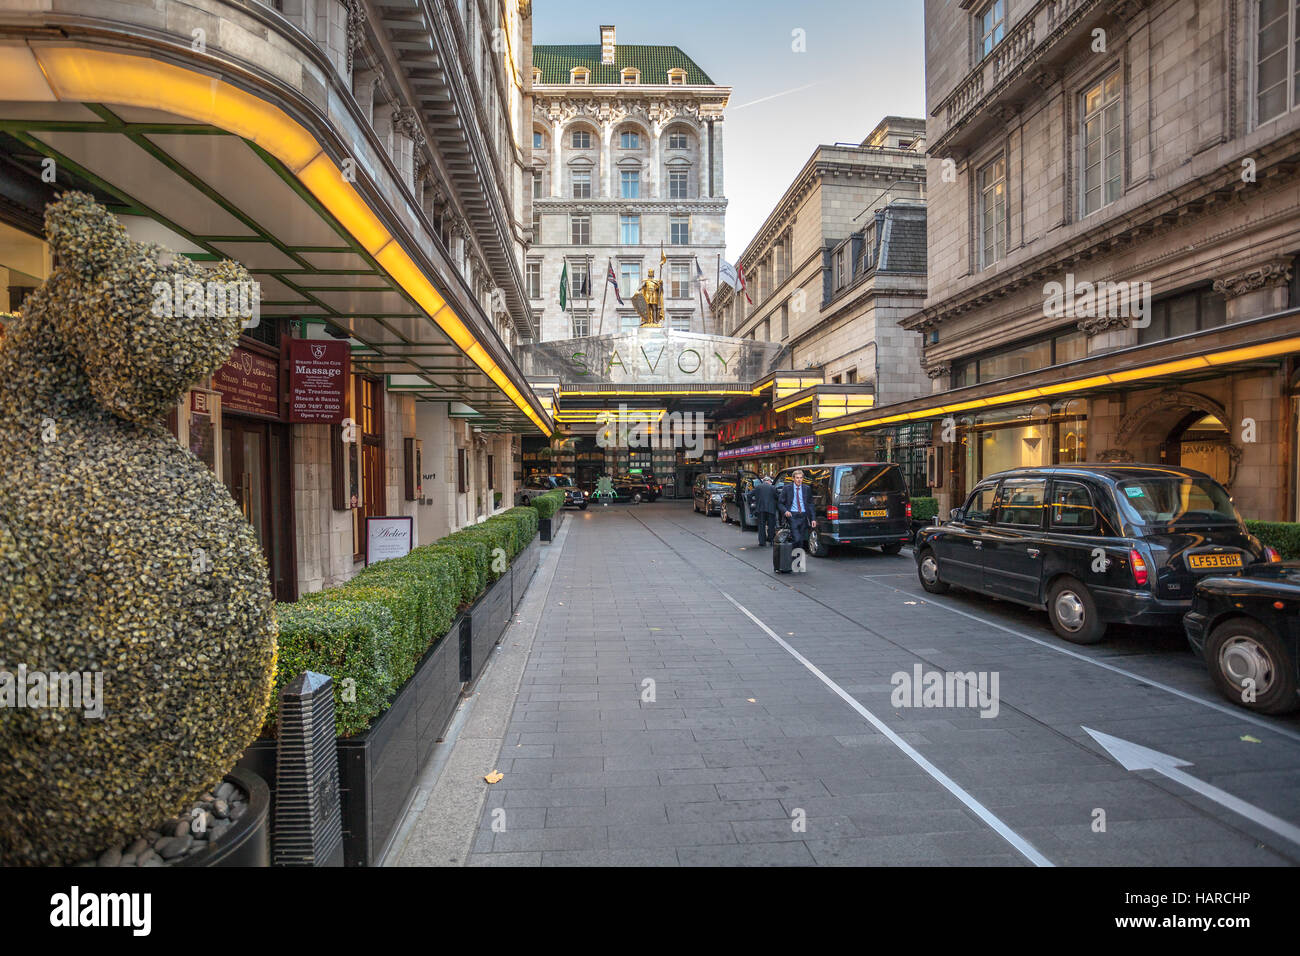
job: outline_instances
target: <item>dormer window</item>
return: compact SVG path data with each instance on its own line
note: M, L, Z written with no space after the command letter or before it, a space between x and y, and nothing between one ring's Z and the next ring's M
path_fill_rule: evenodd
M542 80L542 71L538 68L534 67L532 71L532 81L534 85L540 84Z
M686 80L686 71L681 68L674 68L667 71L669 85L684 85Z
M576 67L571 70L571 83L577 85L587 85L589 81L590 71L584 67Z
M632 68L626 68L621 72L622 85L635 85L639 83L640 79L640 75L639 70Z

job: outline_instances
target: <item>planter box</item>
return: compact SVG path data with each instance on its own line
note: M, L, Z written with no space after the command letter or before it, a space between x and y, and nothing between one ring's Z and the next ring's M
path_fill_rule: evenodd
M515 566L513 563L498 580L492 583L481 597L465 614L469 619L468 634L462 632L461 640L468 643L468 668L461 671L460 676L465 683L471 683L478 678L494 647L501 639L513 612L513 582ZM467 657L462 650L462 661Z
M248 807L244 814L219 841L206 852L184 857L172 864L179 867L268 867L270 863L270 810L271 804L268 786L259 775L243 767L236 767L223 779L234 784L248 794Z
M390 707L363 733L336 741L339 763L344 856L346 866L375 866L399 821L422 768L453 715L460 698L459 656L462 619L457 617L449 631L422 659L414 674L396 694ZM238 765L261 776L269 785L273 809L276 784L276 740L257 740L245 752Z
M539 565L541 548L538 540L534 539L515 559L511 566L512 590L512 611L516 611L521 603L528 586Z
M542 542L551 542L554 536L559 532L565 517L565 511L562 507L550 518L539 518L539 535Z

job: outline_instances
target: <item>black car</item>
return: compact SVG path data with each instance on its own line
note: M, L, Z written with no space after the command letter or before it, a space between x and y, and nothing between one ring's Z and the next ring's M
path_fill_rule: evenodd
M534 497L556 490L563 490L565 494L565 505L577 507L581 510L586 510L589 503L586 493L574 484L571 477L564 475L543 475L537 474L525 479L519 495L519 504L527 505Z
M648 479L642 476L625 475L609 478L613 494L609 500L617 502L632 502L637 503L656 500L660 494L660 487L652 478ZM597 500L600 496L600 489L603 479L597 479L589 494L589 500Z
M1300 708L1297 686L1300 675L1300 562L1257 564L1244 569L1241 575L1206 577L1197 583L1192 609L1182 620L1192 649L1205 660L1215 685L1226 698L1244 708L1267 714L1287 713Z
M910 539L911 502L902 473L897 464L885 462L840 462L785 469L776 476L775 483L779 496L785 484L793 481L794 470L804 471L804 488L810 493L817 526L809 529L808 550L816 557L827 557L835 546L850 545L879 546L885 554L897 554Z
M720 505L720 513L724 523L738 523L743 530L757 528L757 505L754 491L755 485L761 478L755 473L742 470L737 477L737 483L729 489L723 492Z
M914 549L921 584L930 593L944 593L952 584L1047 611L1057 634L1072 643L1091 644L1103 639L1107 624L1176 625L1190 608L1198 579L1269 561L1274 554L1248 532L1224 488L1206 474L1188 469L1157 465L1085 464L1015 469L987 477L975 487L961 508L953 509L951 522L921 530Z
M711 515L719 512L723 495L729 491L733 491L737 482L737 474L709 473L697 475L692 489L693 509L696 513Z

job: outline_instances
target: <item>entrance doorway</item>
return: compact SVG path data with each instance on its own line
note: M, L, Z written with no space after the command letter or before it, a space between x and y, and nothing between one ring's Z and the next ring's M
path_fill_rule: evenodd
M1184 417L1170 433L1161 450L1162 459L1165 464L1181 466L1203 472L1226 486L1230 486L1232 479L1231 443L1229 430L1219 417L1197 410Z
M296 600L296 575L293 546L292 514L288 504L291 500L289 481L289 429L283 425L229 416L224 419L222 431L223 480L239 508L254 529L268 564L272 591L276 601L286 602Z

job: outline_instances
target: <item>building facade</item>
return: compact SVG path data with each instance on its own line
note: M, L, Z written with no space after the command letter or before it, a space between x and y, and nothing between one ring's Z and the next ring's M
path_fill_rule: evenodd
M784 352L781 367L795 371L813 391L778 401L775 390L768 408L751 410L719 434L721 446L745 447L812 437L812 421L912 397L930 388L921 365L921 338L901 324L923 306L926 289L926 121L893 116L885 118L861 143L821 146L815 151L745 249L739 261L745 275L745 292L724 285L714 300L716 319L729 335L782 345ZM833 458L892 456L894 438L880 448L838 438L830 443L814 442L751 462L763 470Z
M723 171L724 113L731 89L718 85L678 47L618 44L614 26L601 26L599 45L534 45L531 64L531 163L529 184L532 239L525 258L525 285L541 341L598 335L633 329L641 322L631 300L652 269L664 284L664 322L671 330L713 332L696 277L697 265L713 289L723 246L726 204ZM623 302L607 287L606 275L612 266ZM561 309L561 277L567 282Z
M1257 0L1110 2L1099 0L992 0L978 5L934 1L926 4L929 147L929 292L924 309L903 324L922 334L933 394L818 427L823 434L909 425L930 428L941 456L932 463L932 479L942 507L956 506L979 478L1006 467L1090 460L1160 462L1198 468L1226 484L1246 517L1296 520L1297 362L1300 329L1295 262L1300 245L1295 155L1300 147L1300 113L1290 78L1299 52L1295 6Z
M367 517L410 517L414 544L427 543L497 508L511 506L522 434L550 435L554 423L513 358L512 346L537 334L525 290L523 253L528 224L530 3L513 0L447 0L421 5L353 0L277 0L273 3L210 0L117 6L55 0L38 6L0 6L0 56L7 85L0 108L0 249L10 310L51 270L40 224L44 205L65 188L87 190L116 214L133 238L158 242L201 263L232 257L247 267L261 288L260 319L246 330L228 364L183 397L170 423L177 438L219 474L263 542L278 600L339 583L364 566ZM333 420L305 423L291 391L295 341L345 344L350 373Z

